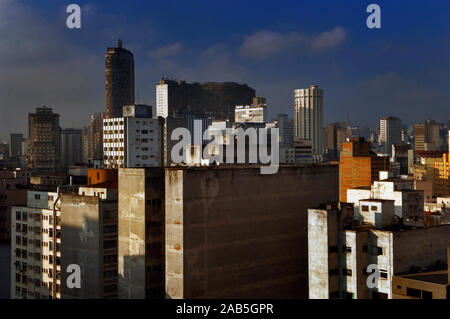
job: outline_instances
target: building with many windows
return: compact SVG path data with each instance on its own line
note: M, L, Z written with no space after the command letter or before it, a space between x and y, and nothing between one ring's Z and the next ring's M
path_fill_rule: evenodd
M57 202L58 195L56 192L33 190L29 190L27 196L27 206L14 206L11 210L12 233L11 248L11 298L16 299L43 299L60 298L61 284L61 241L60 208L59 202Z
M164 125L163 120L151 117L152 112L150 106L142 105L124 106L123 117L103 119L103 143L104 163L107 168L140 167L157 167L162 165L162 144L164 137L163 133Z
M313 84L310 88L304 89L296 89L294 93L295 116L294 117L294 138L312 141L312 149L313 157L320 159L324 153L323 120L323 90L318 88L319 87Z

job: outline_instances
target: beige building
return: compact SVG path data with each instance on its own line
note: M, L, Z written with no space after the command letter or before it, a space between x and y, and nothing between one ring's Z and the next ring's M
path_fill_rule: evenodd
M166 214L165 227L165 235L166 293L168 298L304 298L308 296L307 279L307 208L323 201L332 201L338 199L338 165L323 164L319 165L281 165L277 174L271 175L261 175L259 166L228 166L185 168L177 167L165 168L165 210Z
M393 299L393 276L406 272L415 267L419 268L447 262L446 248L450 241L450 224L428 227L409 227L398 224L392 219L394 211L394 201L376 200L366 201L362 200L359 204L368 208L361 221L355 221L351 204L342 203L338 205L332 204L315 209L309 209L308 216L309 289L309 298L314 299L342 298L361 299ZM372 286L367 283L372 282L368 272L368 265L373 265L379 272L379 280Z
M27 207L12 207L11 273L11 298L16 299L42 299L61 298L61 241L60 208L59 203L55 204L57 193L44 191L28 191ZM54 219L54 208L56 217L56 230Z
M450 244L447 250L447 266L443 265L434 265L431 269L417 270L396 276L392 277L393 295L393 299L450 299Z
M304 89L296 89L294 92L294 100L295 110L294 121L294 138L297 138L305 140L312 140L312 144L313 156L319 158L323 155L324 151L323 109L323 90L318 88L319 87L313 84L310 88Z
M80 266L80 274L81 288L70 288L64 284L62 288L62 299L117 299L117 202L118 196L117 181L113 181L81 187L76 194L61 194L61 214L62 240L63 244L61 249L62 257L62 266L65 271L72 264ZM64 271L62 275L63 284L67 282L68 277L72 273Z
M164 265L164 246L165 238L164 229L165 225L164 220L164 183L163 168L120 168L119 173L118 230L118 298L123 299L155 299L164 298L164 276L165 272Z

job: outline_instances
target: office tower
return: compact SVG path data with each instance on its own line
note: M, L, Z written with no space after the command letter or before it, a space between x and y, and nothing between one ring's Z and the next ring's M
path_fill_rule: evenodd
M14 134L10 134L10 144L9 142L10 148L10 157L17 157L23 155L21 151L21 144L23 140L23 134L16 134L12 133Z
M104 154L104 162L107 168L136 167L158 167L162 165L163 148L163 132L164 126L163 119L151 118L152 110L151 106L143 105L132 105L123 107L123 117L117 118L109 118L104 120L103 138Z
M221 83L217 82L195 83L187 83L184 81L178 81L165 79L161 79L156 86L156 115L162 117L175 116L184 111L188 111L194 114L202 114L208 117L214 118L217 120L227 120L234 121L235 105L251 105L255 96L255 90L249 87L245 84L240 84L232 82L227 82Z
M282 166L276 175L261 175L259 166L218 166L213 169L206 167L187 168L173 167L165 168L165 235L166 294L168 298L307 298L307 208L316 205L322 201L326 202L338 197L338 171L336 165L322 164L323 165Z
M70 166L78 165L82 163L82 129L77 129L70 128L61 130L62 144L62 165L65 172L68 168Z
M396 117L388 116L390 117L385 117L380 120L380 131L379 140L380 144L384 144L385 148L385 154L391 154L392 150L392 145L400 144L402 141L401 124L401 120Z
M338 159L340 152L342 149L342 145L345 141L348 136L347 124L344 122L334 122L336 123L331 123L324 129L325 137L325 148L327 155L328 159L333 160Z
M26 207L12 207L11 274L11 298L16 299L45 299L60 298L61 284L61 232L59 203L55 204L58 198L58 193L49 191L29 190L27 203ZM54 212L56 217L54 220Z
M52 109L45 106L36 109L36 113L29 113L29 132L30 152L27 159L27 165L29 170L35 175L60 172L61 168L61 130L59 126L59 114L53 113Z
M324 152L323 141L323 90L318 88L316 85L312 85L309 89L296 89L294 92L294 98L295 112L294 121L295 125L294 130L294 138L304 139L308 139L312 140L313 150L313 156L317 159L321 159Z
M449 141L448 152L443 154L442 161L435 161L434 166L434 195L441 196L450 196L450 130L449 133Z
M404 289L393 284L393 277L419 269L424 270L429 267L447 263L447 246L450 239L450 224L428 227L410 228L394 222L394 200L363 199L358 202L362 212L357 220L354 214L352 204L344 203L322 205L322 207L308 210L308 250L309 299L390 299L394 298L395 291ZM370 287L368 277L374 270L368 270L368 265L375 265L380 273L375 287Z
M164 193L164 170L160 168L120 168L119 173L119 198L118 229L118 297L122 299L152 299L165 297L164 281L165 275L165 216Z
M424 123L420 123L415 125L414 135L415 139L415 151L436 151L440 149L440 125L432 120L428 120Z
M103 160L103 121L106 117L105 113L94 113L91 117L89 124L89 163L93 164L92 163L97 160Z
M366 142L363 138L350 138L348 141L343 143L343 149L340 154L339 173L340 201L345 202L347 201L347 189L357 187L370 186L373 181L378 179L380 171L389 171L389 157L383 157L375 155L370 149L370 142Z
M402 175L408 175L410 170L410 168L413 164L414 158L414 156L411 144L397 144L392 146L392 161L395 162L399 163L400 167L400 172L398 172Z
M61 292L62 299L117 299L117 247L118 185L117 180L81 187L76 194L61 194L61 239L63 244L61 248L62 261L62 269L66 270L69 266L74 264L79 266L81 271L81 288L69 288L65 283L62 287ZM66 283L71 272L62 271L62 282Z
M115 118L122 117L122 106L134 104L135 97L134 76L134 58L132 53L122 47L123 45L121 40L119 40L117 47L109 47L105 56L105 77L106 99L106 118Z
M235 108L235 117L234 122L239 123L248 123L246 122L255 123L265 123L267 119L267 108L266 99L262 97L254 97L252 105L237 105Z
M277 116L273 121L277 123L277 127L279 128L280 142L280 146L284 146L288 147L291 146L293 140L294 130L294 119L289 117L287 114L278 114Z
M81 162L85 164L89 163L89 140L90 142L89 135L89 128L87 127L83 127L82 132L82 154L81 156L82 160Z

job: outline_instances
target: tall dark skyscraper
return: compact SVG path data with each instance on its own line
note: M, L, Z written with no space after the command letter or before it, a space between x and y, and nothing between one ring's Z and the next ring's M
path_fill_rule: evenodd
M109 118L122 117L122 106L134 104L135 99L134 76L134 58L132 53L122 47L122 41L119 39L117 47L109 47L105 56L105 77L106 99L106 117Z
M61 130L59 124L59 114L53 113L52 109L45 106L36 109L36 113L29 113L29 130L30 152L27 159L28 168L32 173L37 175L42 174L52 174L60 171L61 167Z

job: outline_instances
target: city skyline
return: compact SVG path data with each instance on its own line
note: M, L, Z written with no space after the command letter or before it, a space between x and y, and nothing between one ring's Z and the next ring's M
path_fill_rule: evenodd
M45 105L52 108L61 116L61 128L80 128L87 125L90 115L104 110L104 48L115 44L122 37L125 47L134 53L136 61L136 102L155 106L155 85L161 77L171 77L190 82L219 81L245 82L267 99L270 118L277 113L285 113L293 117L293 90L317 84L327 92L324 102L324 124L349 119L353 123L374 127L382 116L397 116L410 125L431 117L441 123L448 120L447 104L449 88L447 77L450 65L444 58L450 51L449 37L444 26L447 4L408 2L408 7L379 0L383 14L381 30L370 30L365 25L367 3L357 4L345 1L314 4L290 1L286 1L276 7L268 2L261 2L257 7L246 3L230 20L225 13L230 9L224 1L209 3L203 1L189 5L173 1L141 3L125 6L114 0L110 6L86 1L79 1L82 11L82 30L69 30L65 25L66 14L64 5L53 1L16 1L2 0L0 4L0 19L7 22L0 26L2 62L0 80L1 111L0 139L7 141L9 133L26 133L26 116L36 108ZM332 17L320 14L326 10L335 12ZM433 20L425 19L433 13Z

